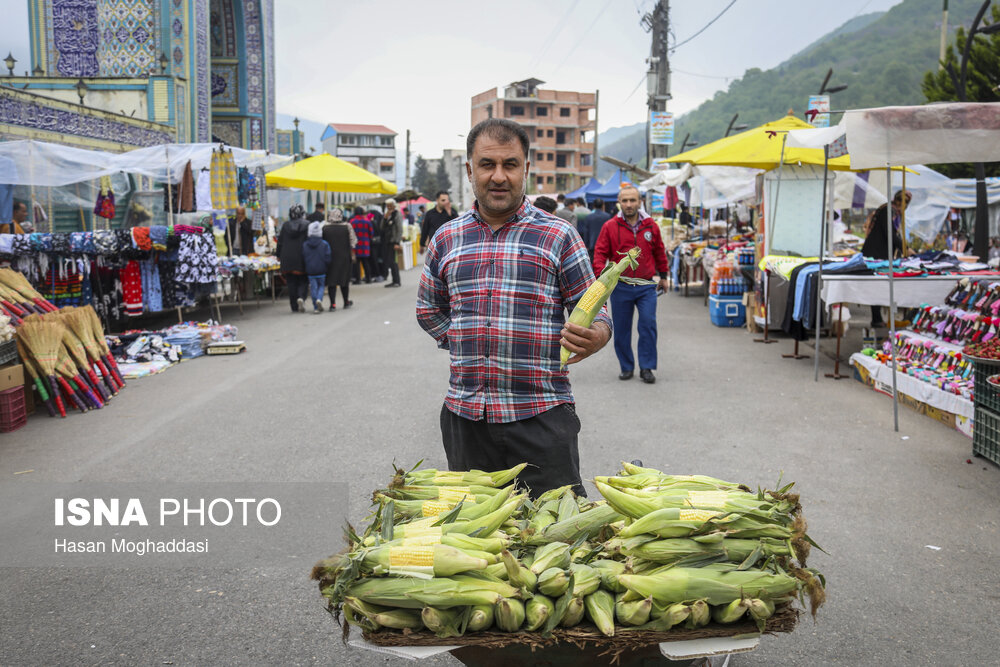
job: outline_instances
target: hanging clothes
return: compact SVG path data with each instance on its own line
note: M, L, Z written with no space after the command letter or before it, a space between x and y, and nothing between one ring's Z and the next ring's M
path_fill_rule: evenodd
M148 312L157 312L163 310L162 292L159 272L157 264L151 260L144 260L139 263L141 272L142 286L142 297L144 310Z
M262 231L264 218L267 214L267 194L265 174L263 167L257 167L255 171L255 176L258 186L258 190L259 206L254 209L252 217L252 227L253 231L258 232Z
M244 206L250 206L250 180L251 176L249 170L245 167L240 167L237 172L238 194L239 203Z
M0 223L7 223L11 222L13 213L13 186L8 184L0 184Z
M211 194L211 176L209 170L203 169L199 171L195 191L195 197L198 211L209 211L214 209Z
M142 277L139 262L133 260L128 262L121 271L121 279L125 314L132 317L142 315L143 309Z
M100 177L100 187L94 210L95 215L109 220L114 218L116 213L115 196L112 189L110 176L107 175Z
M177 212L192 212L197 210L196 201L195 185L190 159L186 164L180 181L176 188L177 190Z
M237 193L237 171L231 151L222 150L213 152L211 163L211 197L213 204L213 210L224 210L233 213L238 206Z
M175 280L180 283L193 284L212 283L216 282L218 262L213 234L186 234L181 237Z

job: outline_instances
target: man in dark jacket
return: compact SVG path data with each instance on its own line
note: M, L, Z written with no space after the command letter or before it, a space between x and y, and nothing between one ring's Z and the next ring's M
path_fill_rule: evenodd
M596 242L604 223L608 221L612 216L604 210L604 203L602 199L596 198L593 204L593 212L583 218L580 222L578 230L587 248L592 262L593 262Z
M863 256L874 259L889 260L888 236L889 212L889 207L884 204L874 212L861 252ZM891 203L892 219L892 236L893 258L900 257L902 253L902 238L900 232L901 212L911 202L912 194L908 191L904 195L903 191L896 191ZM871 327L884 327L885 323L882 317L881 306L873 305L871 309L872 314Z
M226 239L228 246L230 255L248 255L255 252L252 222L247 216L245 207L239 206L236 210L236 215L228 217L228 231Z
M313 313L317 314L323 312L322 301L325 286L327 273L331 260L331 249L328 243L322 239L322 233L323 223L316 221L309 224L308 229L308 236L303 245L303 259L305 272L308 277L310 294L314 308Z
M421 227L420 246L420 252L423 253L434 234L439 228L447 222L457 217L457 213L452 209L450 199L449 193L445 191L439 191L436 196L436 206L425 214Z
M304 241L307 235L308 225L305 219L305 211L303 206L296 204L289 208L289 220L282 224L279 232L276 249L280 264L280 269L285 278L288 291L291 308L293 312L304 312L304 300L308 287L302 250Z
M649 217L640 217L640 194L634 186L626 185L619 190L618 202L622 211L603 225L596 243L593 266L596 274L600 275L607 263L618 261L623 253L637 246L641 249L638 269L625 269L619 284L611 294L610 299L614 332L614 348L620 364L620 380L632 379L635 365L631 344L633 311L638 310L638 351L640 376L646 384L655 383L653 372L657 367L657 327L656 323L657 289L667 291L668 264L659 226ZM637 279L647 284L630 284L630 280ZM654 285L652 277L659 274L659 281Z
M315 205L315 209L313 213L309 214L306 219L310 222L324 222L326 217L325 210L325 204L321 202L317 202Z
M386 210L383 217L382 228L384 265L387 271L391 272L392 281L384 287L401 287L400 274L396 258L396 252L401 248L402 236L402 221L400 213L396 208L397 204L395 200L391 198L385 201Z

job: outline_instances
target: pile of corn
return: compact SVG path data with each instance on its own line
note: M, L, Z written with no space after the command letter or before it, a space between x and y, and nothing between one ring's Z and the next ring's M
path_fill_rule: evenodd
M443 639L486 630L550 634L556 627L572 627L589 620L605 637L619 632L666 631L678 625L693 629L713 622L727 624L749 617L763 630L778 606L809 597L813 614L825 598L823 576L804 566L810 545L797 496L788 492L791 484L777 491L750 492L747 487L703 476L675 476L625 463L618 476L594 478L603 499L593 502L575 496L569 487L548 491L533 501L513 484L524 464L509 470L489 473L478 471L399 470L387 488L375 491L373 519L362 535L347 527L348 549L317 564L312 573L336 618L342 613L349 624L373 632L384 628L408 631L429 630Z

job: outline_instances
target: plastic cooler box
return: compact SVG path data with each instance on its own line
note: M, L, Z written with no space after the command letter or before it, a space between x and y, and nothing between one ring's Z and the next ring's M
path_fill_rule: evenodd
M741 327L745 325L746 317L746 312L741 295L709 295L709 307L711 322L717 327Z

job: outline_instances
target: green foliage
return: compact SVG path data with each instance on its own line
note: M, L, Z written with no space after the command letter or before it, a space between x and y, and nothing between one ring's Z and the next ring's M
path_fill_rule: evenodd
M452 185L446 170L444 161L443 159L438 162L435 176L436 178L436 185L433 192L428 195L428 198L433 197L433 194L440 190L451 191Z
M966 69L965 101L973 102L1000 102L1000 32L987 36L977 33L970 48ZM961 26L957 31L954 42L948 45L944 60L945 67L925 72L922 83L922 90L928 102L950 102L959 100L954 81L961 79L961 59L967 44L967 32ZM971 163L936 165L932 167L953 178L965 178L974 177L974 169ZM1000 6L994 4L981 23L986 24L1000 22ZM1000 176L1000 163L986 163L986 176Z
M435 192L439 190L437 175L431 173L426 160L422 156L418 154L414 163L414 175L412 179L412 188L429 198L433 198Z
M828 69L835 71L828 85L848 84L848 89L832 95L831 106L835 109L851 109L895 105L923 104L926 100L922 86L925 72L936 68L939 59L941 0L905 0L887 12L870 14L849 21L776 67L765 71L758 68L750 68L725 91L721 91L694 110L679 117L675 126L675 136L679 142L686 134L703 145L722 137L734 113L740 114L737 122L754 126L777 119L790 111L803 118L810 95L817 94ZM632 134L602 146L601 153L638 164L645 162L644 124L639 123ZM949 0L949 31L960 25L970 25L982 0ZM602 161L599 171L599 178L606 178L614 168ZM677 77L674 83L675 91L684 79ZM775 30L780 31L780 19L775 19ZM680 145L670 148L675 155ZM773 39L761 34L757 39Z

